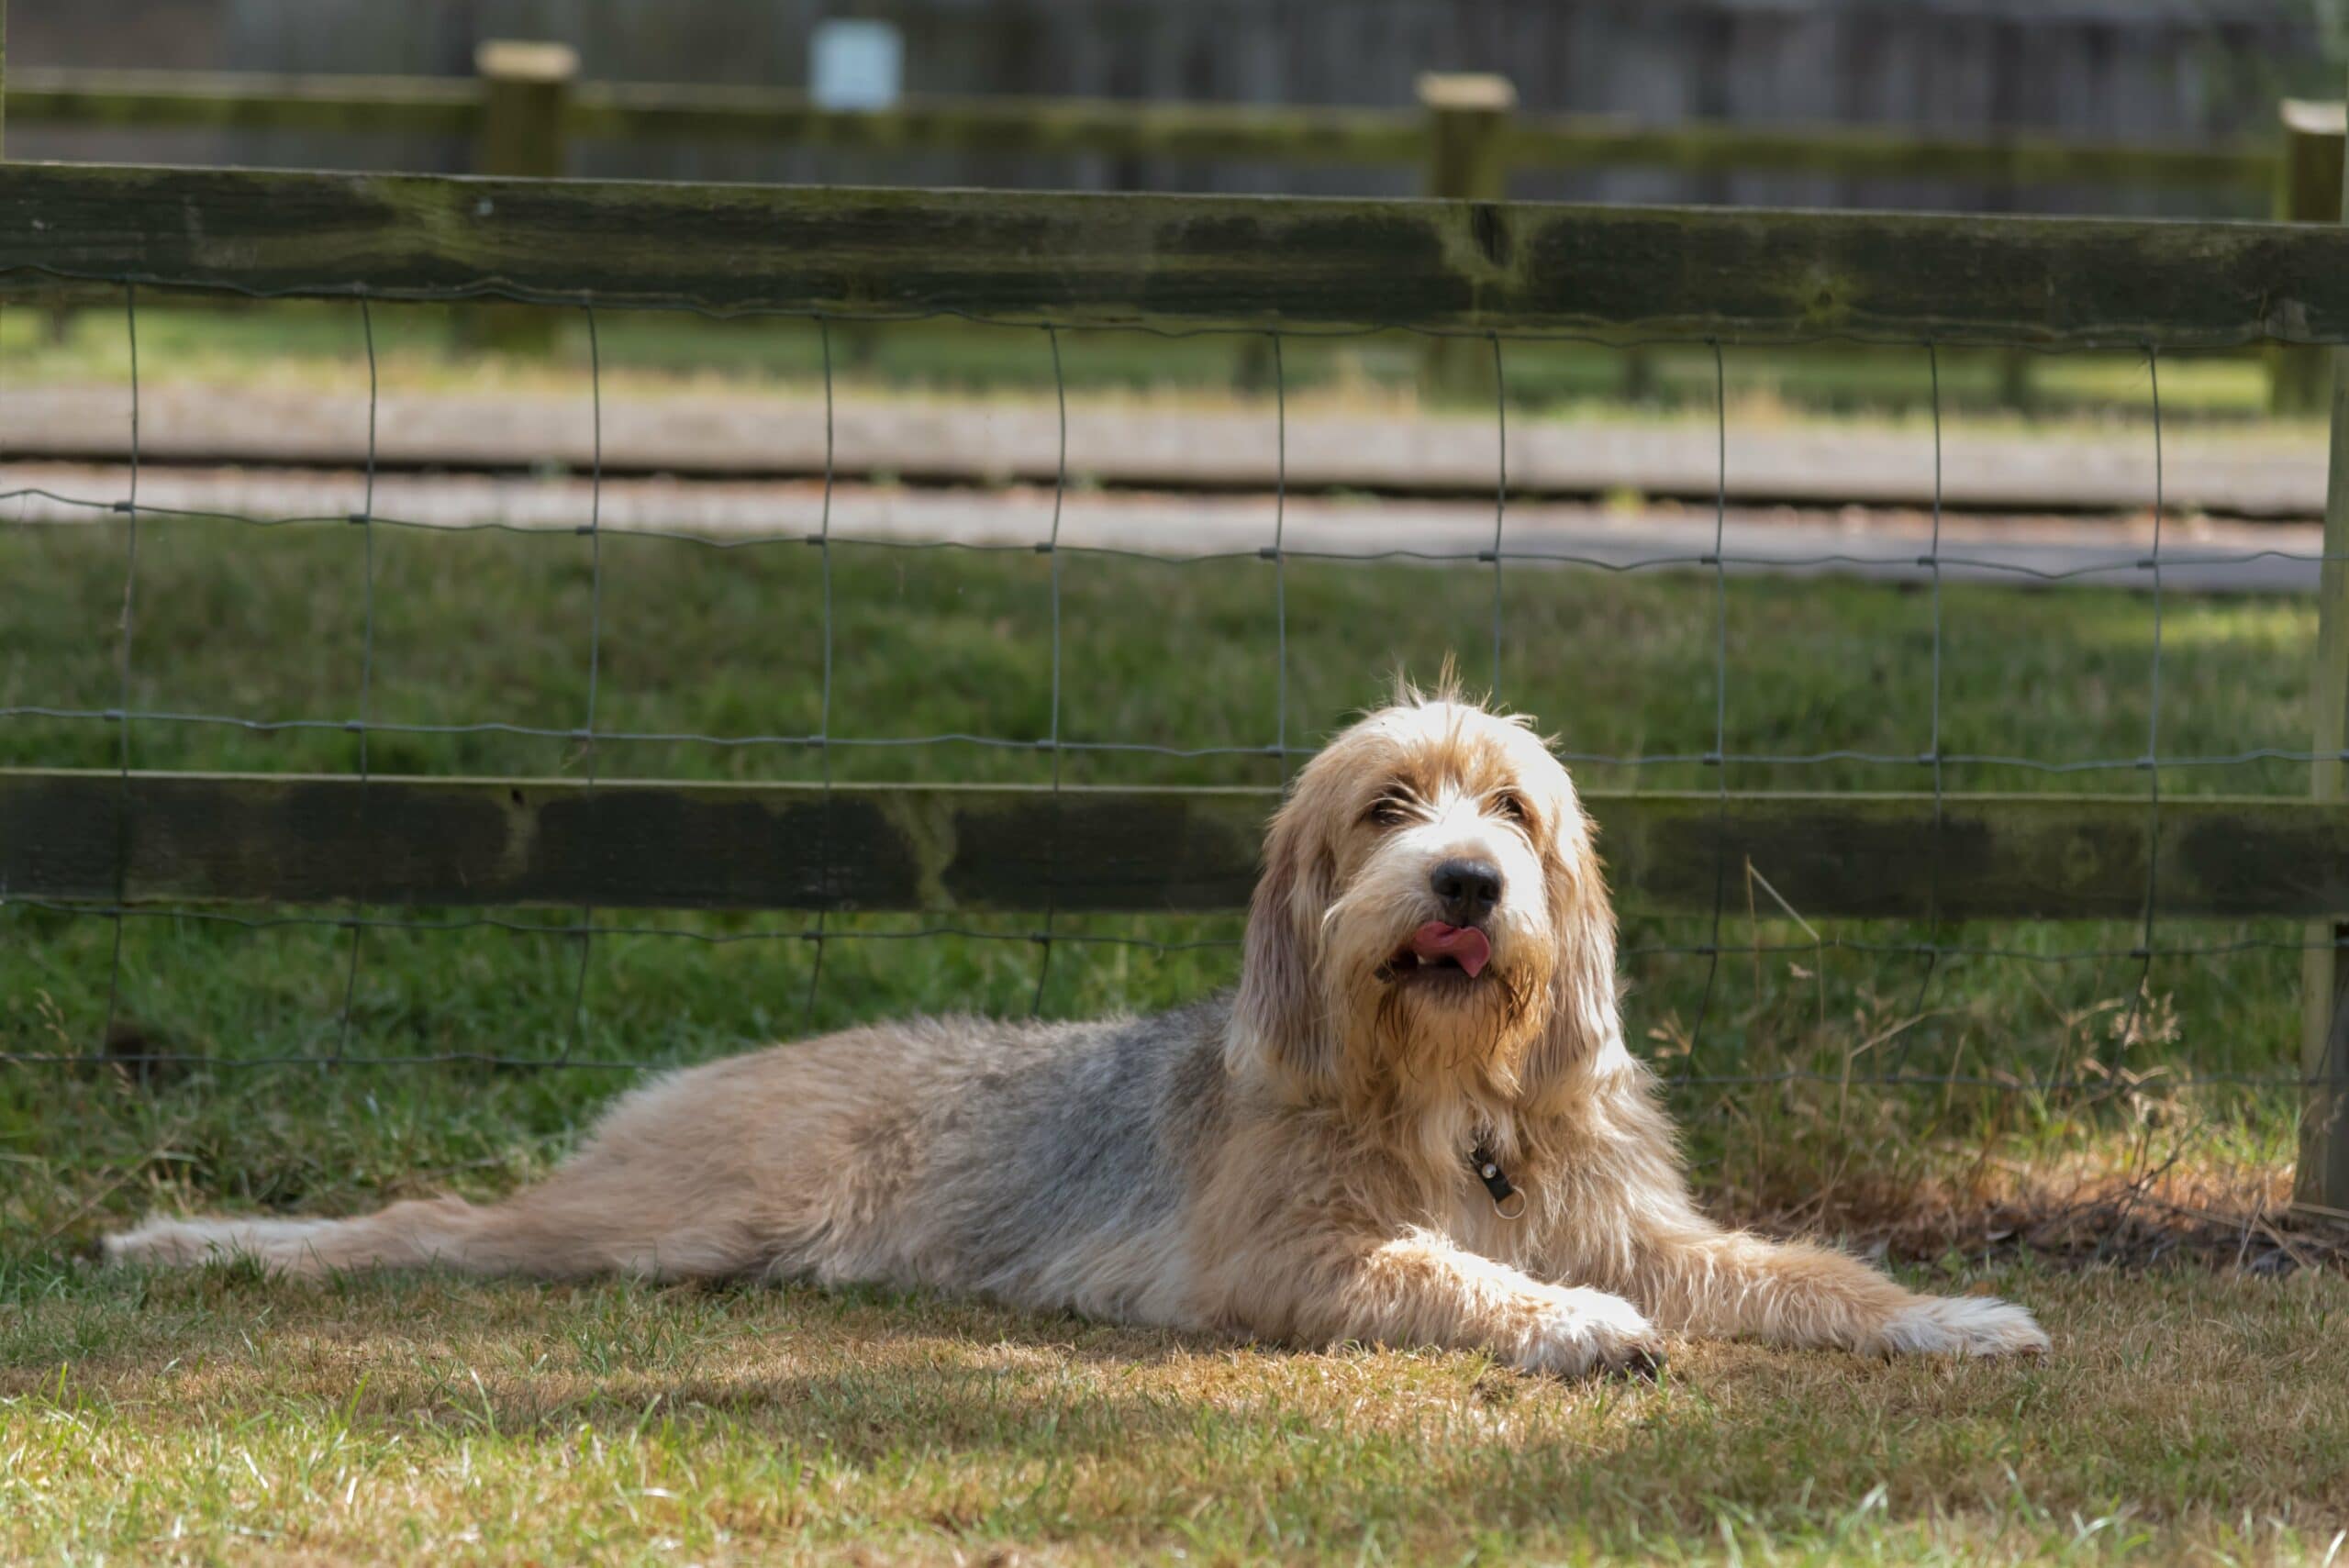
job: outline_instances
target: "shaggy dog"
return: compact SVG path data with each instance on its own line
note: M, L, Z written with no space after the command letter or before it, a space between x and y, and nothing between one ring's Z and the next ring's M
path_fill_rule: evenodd
M1048 1025L947 1018L862 1029L685 1071L628 1095L546 1182L487 1207L443 1197L346 1220L152 1220L106 1243L117 1262L180 1265L230 1252L295 1273L418 1263L553 1277L616 1271L663 1279L760 1274L988 1293L1021 1307L1316 1346L1341 1341L1481 1350L1528 1372L1653 1371L1666 1333L1881 1352L2038 1352L2049 1342L2027 1310L1986 1297L1921 1297L1842 1252L1721 1229L1694 1207L1648 1072L1625 1050L1618 1012L1614 920L1589 823L1564 770L1526 726L1452 698L1408 694L1343 732L1305 768L1270 828L1236 992L1156 1018Z

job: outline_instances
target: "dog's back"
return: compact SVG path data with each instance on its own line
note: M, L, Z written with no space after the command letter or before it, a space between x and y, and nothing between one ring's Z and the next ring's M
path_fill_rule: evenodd
M1129 1320L1175 1321L1186 1292L1181 1229L1197 1156L1225 1113L1221 1048L1229 1005L1219 1000L1150 1018L1008 1032L1001 1039L999 1065L984 1065L966 1084L941 1084L921 1115L907 1119L926 1160L919 1177L901 1188L893 1222L865 1229L877 1252L848 1277L905 1278Z

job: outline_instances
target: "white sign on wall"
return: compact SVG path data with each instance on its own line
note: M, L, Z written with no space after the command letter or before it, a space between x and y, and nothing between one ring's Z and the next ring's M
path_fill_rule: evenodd
M811 30L809 43L809 94L816 107L828 110L876 110L893 107L902 94L904 41L896 25L882 20L837 18L818 22Z

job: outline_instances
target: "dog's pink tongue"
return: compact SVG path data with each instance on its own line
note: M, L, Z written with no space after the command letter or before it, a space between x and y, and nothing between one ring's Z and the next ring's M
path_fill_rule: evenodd
M1430 921L1414 931L1410 949L1422 961L1448 957L1454 961L1465 974L1475 979L1490 960L1489 940L1479 929Z

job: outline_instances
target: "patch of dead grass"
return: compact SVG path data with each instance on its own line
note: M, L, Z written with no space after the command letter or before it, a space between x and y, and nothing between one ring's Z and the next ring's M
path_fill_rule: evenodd
M78 1550L133 1557L273 1561L622 1561L676 1552L705 1562L861 1553L867 1562L978 1561L999 1550L1041 1562L1298 1559L1475 1560L1603 1551L1718 1551L1726 1536L1752 1554L2030 1557L2057 1552L2094 1519L2165 1556L2240 1544L2320 1558L2349 1512L2349 1280L2319 1271L2279 1281L2193 1270L2046 1272L2025 1268L1920 1278L1934 1289L1997 1288L2039 1309L2058 1346L2043 1362L1876 1362L1715 1344L1681 1345L1662 1387L1526 1380L1475 1356L1357 1351L1302 1354L875 1293L494 1284L430 1278L303 1285L231 1272L87 1284L13 1314L0 1398L0 1554L17 1560ZM39 1349L72 1342L100 1314L108 1321L84 1354L52 1362Z

